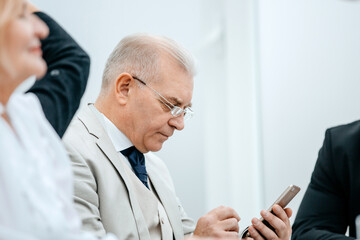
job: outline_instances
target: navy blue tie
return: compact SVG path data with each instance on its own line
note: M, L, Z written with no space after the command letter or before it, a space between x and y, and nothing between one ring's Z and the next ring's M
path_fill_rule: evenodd
M145 165L145 160L144 155L133 146L131 147L121 151L122 154L127 157L134 171L134 172L141 182L148 188L148 181L147 183L148 176Z

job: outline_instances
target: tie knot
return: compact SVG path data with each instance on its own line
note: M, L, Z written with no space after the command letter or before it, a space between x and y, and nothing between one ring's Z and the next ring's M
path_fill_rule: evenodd
M124 156L128 157L129 160L132 166L134 165L132 164L139 165L137 164L145 165L144 155L140 151L135 148L135 146L133 146L126 149L121 151L121 152Z
M142 153L133 146L121 151L122 154L127 157L134 171L134 172L141 182L148 188L147 177L148 176L147 173L145 165L145 159L143 153Z

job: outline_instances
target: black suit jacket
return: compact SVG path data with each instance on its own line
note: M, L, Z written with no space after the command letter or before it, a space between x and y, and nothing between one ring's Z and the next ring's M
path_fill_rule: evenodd
M34 93L39 99L46 117L61 138L79 106L81 98L85 90L89 72L90 61L89 57L73 39L52 19L44 13L39 12L35 14L43 20L48 26L50 30L49 36L42 41L42 46L43 56L48 66L48 70L45 76L41 79L35 82L28 92Z
M322 240L345 239L354 239L356 235L355 222L356 216L360 214L360 120L350 124L336 127L327 130L325 136L323 147L320 149L318 159L307 190L301 204L293 226L293 234L292 239L301 240L324 239ZM350 237L344 235L349 225L350 229L349 233Z

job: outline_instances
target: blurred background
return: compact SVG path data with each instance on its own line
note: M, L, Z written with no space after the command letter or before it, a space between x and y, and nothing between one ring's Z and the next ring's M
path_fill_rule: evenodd
M158 0L65 0L59 1L31 0L41 9L50 14L63 25L90 55L92 62L90 77L82 103L94 102L100 89L102 73L107 57L120 39L131 33L144 32L167 36L176 40L192 52L197 60L198 73L195 79L193 105L197 115L187 122L184 130L175 134L158 153L166 163L173 177L177 192L188 214L196 220L210 210L220 205L232 206L241 216L240 229L249 225L252 217L259 217L260 210L269 207L288 185L295 184L303 189L290 204L295 214L308 184L326 128L360 119L360 2L353 0L187 0L178 1Z

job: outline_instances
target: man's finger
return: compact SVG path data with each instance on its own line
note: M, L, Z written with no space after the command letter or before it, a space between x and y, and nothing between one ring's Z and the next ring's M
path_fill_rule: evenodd
M267 239L277 239L277 237L278 237L274 231L269 228L262 222L258 219L257 218L253 218L252 221L253 226L259 233ZM263 216L265 220L266 220L273 226L274 223L273 222L274 220L278 220L280 222L285 226L285 224L279 219L272 214L267 211L268 215L267 213L266 218ZM250 232L251 236L253 235ZM261 212L265 212L264 210Z
M293 213L291 208L288 208L284 209L289 219L292 215L292 213Z
M238 222L236 218L228 218L230 219L226 219L220 222L219 223L220 228L224 230L225 231L232 231L239 232L239 227Z
M236 232L225 232L221 238L221 239L225 239L230 240L230 239L239 240L240 238L238 233Z
M249 226L249 228L248 229L251 236L251 239L258 240L264 240L264 239L260 234L254 227L255 226ZM246 239L248 239L247 237Z
M209 212L209 214L214 214L218 220L224 220L230 218L236 218L238 222L239 220L240 222L240 218L239 216L234 209L233 209L229 207L221 206L219 207L218 207Z
M290 221L288 216L284 209L282 208L278 205L274 205L273 210L273 211L277 217L283 221L286 225L290 225Z
M287 224L281 219L272 213L264 210L262 210L261 213L262 217L275 229L276 234L280 237L282 237L284 232L286 233ZM278 209L280 211L286 216L285 212L281 207L280 210ZM270 236L262 234L267 238L270 238L268 237ZM278 213L281 214L281 212ZM273 232L272 229L271 232Z

